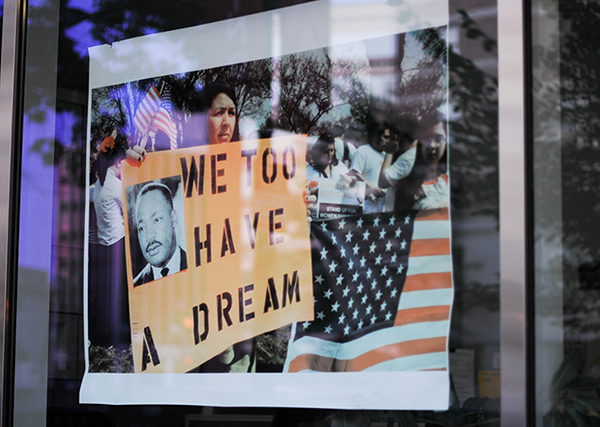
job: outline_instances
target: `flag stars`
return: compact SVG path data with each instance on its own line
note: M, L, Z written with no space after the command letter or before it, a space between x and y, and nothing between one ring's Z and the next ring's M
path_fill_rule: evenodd
M351 231L350 231L346 234L345 239L346 237L346 243L347 243L351 242L353 235Z
M341 219L343 220L339 221L338 226L338 230L343 230L346 224L346 223L345 219Z
M369 304L366 309L366 314L370 314L372 309L372 306Z
M407 225L410 223L410 215L407 215L404 220L404 224Z
M388 241L385 246L386 247L385 251L386 249L386 252L391 251L392 244L391 241Z
M346 249L343 247L341 247L340 250L340 256L341 258L345 258L346 256Z
M353 320L358 318L359 311L357 310L359 309L355 309L352 315Z
M362 298L361 303L363 305L365 304L368 298L369 297L365 294Z
M333 234L331 236L331 240L333 245L337 245L337 236Z
M314 279L315 283L320 284L322 284L324 280L322 276L320 274L319 276L315 276Z
M390 295L392 298L396 298L395 297L397 293L397 289L393 289Z
M402 232L401 228L399 227L398 227L395 232L395 238L399 238Z
M363 234L363 241L367 241L369 239L370 235L370 234L369 230L366 230Z
M382 229L379 234L379 239L382 240L385 238L386 230L384 229Z
M354 282L358 281L359 275L361 275L357 272L356 271L353 275L352 280Z
M363 268L365 267L366 260L364 256L360 259L360 267Z
M348 296L350 289L351 288L347 287L343 290L343 297L348 297Z
M334 273L338 265L334 260L329 266L329 271L330 273Z
M363 325L363 321L361 320L360 320L357 327L358 330L362 329Z
M377 247L374 241L370 246L369 249L369 253L374 253Z
M336 279L336 286L341 285L344 279L344 277L341 273Z
M404 269L404 267L401 263L397 269L397 274L402 274L402 273Z
M328 299L330 299L333 293L331 289L329 289L324 293L324 297Z
M350 326L348 325L347 324L344 328L344 335L349 335Z
M401 250L405 250L406 248L407 243L406 240L403 240L401 243Z
M376 322L377 318L377 316L375 315L373 315L370 320L370 324L372 325Z
M391 319L391 314L392 316L391 312L387 312L385 316L385 320L388 321Z
M301 325L303 326L303 330L305 330L310 326L311 322L307 321L306 321Z
M359 218L357 221L357 224L356 224L358 228L362 228L363 224L363 218Z
M380 217L376 217L373 222L373 226L376 227L380 226L379 225Z
M364 287L362 283L361 282L357 288L357 293L361 293L363 289L363 287Z
M353 270L354 266L354 262L353 260L349 260L348 263L348 268L349 270Z
M389 225L392 226L395 224L396 218L395 216L391 216L389 219Z
M332 328L329 324L329 326L325 327L325 331L324 332L328 334L331 334L332 332Z
M381 271L380 276L382 276L382 277L387 275L388 271L388 268L386 264Z
M381 303L380 311L385 311L385 310L387 306L387 301L384 300L382 304Z
M338 320L338 324L343 324L345 320L345 314L343 313L339 316Z
M351 308L352 308L354 303L354 299L353 298L350 298L349 302L348 300L348 307Z
M371 289L374 290L376 289L377 285L377 281L375 280L374 279L371 285Z
M359 249L360 249L358 245L359 244L355 244L353 248L352 247L353 253L353 255L358 255Z
M377 301L381 299L382 294L380 290L378 290L375 296L375 300L377 300Z
M340 306L339 302L336 301L332 306L331 310L334 312L337 312Z
M375 259L375 265L380 265L382 260L382 256L379 254Z
M396 263L397 257L397 253L394 253L391 258L390 262L392 263Z
M366 272L366 278L369 279L371 278L372 274L372 270L369 268ZM362 267L362 263L361 261L361 265Z
M386 282L386 287L390 287L393 281L393 279L392 278L388 278Z
M321 225L323 231L328 231L327 227L327 223L326 222L322 222Z
M323 320L325 317L325 315L323 311L321 311L317 313L317 317L319 320Z
M327 258L327 256L328 252L326 248L323 248L321 252L320 251L321 259L322 260L323 260Z

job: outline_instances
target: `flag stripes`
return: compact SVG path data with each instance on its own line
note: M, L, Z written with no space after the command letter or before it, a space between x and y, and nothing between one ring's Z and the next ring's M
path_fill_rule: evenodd
M134 117L134 126L141 135L145 135L149 130L154 117L160 107L161 101L161 96L157 88L153 85L144 97L139 105Z
M162 105L156 115L152 123L152 130L156 131L161 130L166 133L169 138L170 142L170 149L177 149L177 128L175 124L171 118L169 113Z
M447 343L449 330L451 306L453 299L452 276L452 263L450 247L450 224L448 208L418 212L414 220L405 280L397 307L393 325L384 329L374 330L353 340L337 342L325 339L318 334L301 335L305 324L294 325L292 336L295 340L290 342L286 363L284 370L290 372L315 371L404 370L447 370ZM376 235L380 228L371 230ZM402 238L411 237L403 233ZM314 298L320 298L317 291ZM383 216L381 222L388 221Z

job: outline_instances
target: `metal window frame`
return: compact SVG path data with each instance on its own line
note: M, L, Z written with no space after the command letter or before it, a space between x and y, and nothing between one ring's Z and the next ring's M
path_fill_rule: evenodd
M501 424L508 427L528 425L528 415L533 411L527 378L531 376L533 367L527 364L528 295L527 290L527 204L526 145L525 68L524 5L522 0L498 0L499 110L500 235L501 273L500 283L501 317ZM0 125L5 131L0 134L0 243L0 300L5 303L5 309L0 312L0 378L2 394L0 401L1 425L8 426L12 423L12 402L14 369L13 350L16 283L15 277L17 232L18 228L19 165L21 133L22 65L27 0L5 0L3 10L2 49L0 67Z
M501 335L501 425L506 427L534 425L530 415L534 413L532 394L529 390L533 366L528 363L528 329L530 324L528 320L530 299L527 290L530 266L528 262L528 235L529 231L527 195L529 190L527 169L528 165L526 135L530 124L527 119L526 96L527 83L525 69L526 36L525 29L527 3L522 0L498 0L498 60L499 82L499 146L500 242L500 299Z
M0 135L0 209L0 299L4 304L4 310L0 310L0 425L7 426L12 424L14 387L14 334L16 322L15 298L16 294L16 279L18 222L18 210L20 187L20 143L22 131L22 116L21 112L23 65L24 31L26 27L26 0L5 0L3 6L2 38L0 62L0 128L4 130Z

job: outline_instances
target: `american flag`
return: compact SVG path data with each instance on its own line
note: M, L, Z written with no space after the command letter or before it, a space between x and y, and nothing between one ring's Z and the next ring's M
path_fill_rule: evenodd
M157 88L153 85L142 100L139 105L134 117L134 125L138 132L143 136L147 134L153 119L161 105L161 96Z
M425 370L446 370L450 310L453 298L449 215L447 209L374 214L311 223L311 230L314 295L314 320L296 324L293 329L284 372L314 371L329 372L373 370L380 371Z
M162 102L158 111L152 122L151 129L153 131L161 130L166 133L170 141L170 149L177 149L178 146L177 141L177 128L175 122L172 120L171 115L173 108L169 90L163 90Z

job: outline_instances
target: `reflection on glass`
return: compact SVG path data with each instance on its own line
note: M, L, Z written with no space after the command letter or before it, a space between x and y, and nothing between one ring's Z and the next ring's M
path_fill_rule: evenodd
M265 409L230 409L151 407L130 408L78 406L78 391L83 369L83 225L85 213L85 136L86 132L88 69L87 47L95 45L267 10L236 1L230 6L216 6L211 2L122 6L111 1L58 3L49 0L32 3L29 10L30 27L28 38L34 40L58 39L58 51L49 51L32 43L27 57L26 104L23 146L23 169L20 246L20 294L20 319L42 307L50 307L49 320L40 315L40 322L50 322L46 330L49 349L43 371L27 371L39 361L31 357L36 348L24 346L18 355L23 361L17 373L17 388L25 394L33 389L48 394L35 409L17 404L16 412L38 411L39 419L45 419L47 409L49 424L66 420L95 420L126 425L141 422L145 425L184 425L184 419L206 420L233 413L275 425L290 425L289 420L316 422L329 418L333 420L359 420L372 414L340 411ZM398 419L429 421L448 426L454 417L461 416L464 425L498 418L499 379L498 249L497 218L498 213L495 1L486 1L473 9L457 11L458 5L451 4L452 22L447 34L453 48L449 53L450 115L450 172L452 179L453 248L456 295L450 347L456 356L455 386L458 397L447 413L397 413ZM387 48L378 45L380 57L373 61L383 70L394 67L407 41L397 39ZM288 130L307 132L320 104L308 109L303 123L287 122L284 114L279 119ZM398 84L397 77L380 76L371 83L382 93L393 93ZM334 2L333 12L352 13L352 3ZM589 258L581 273L585 277L593 276L595 258ZM355 113L360 115L362 99L355 99ZM113 363L115 356L108 353L100 362ZM387 420L389 414L376 414L371 420ZM292 97L278 99L281 106L293 101ZM16 333L28 331L31 326L25 323ZM356 5L354 13L361 14L363 9ZM266 123L253 124L259 131ZM586 246L584 239L573 246ZM58 76L53 78L57 60ZM33 310L23 308L27 301ZM310 84L311 91L321 89ZM41 211L40 206L53 208Z
M597 28L600 16L596 8L588 8L585 2L571 1L534 1L534 48L533 52L535 139L535 217L536 369L537 425L550 424L558 426L596 422L598 418L586 409L600 406L600 401L594 391L598 386L600 345L598 333L598 290L600 286L600 246L598 242L597 221L600 205L598 180L600 143L598 139L598 123L596 111L600 89L596 76L599 57L597 38L588 36Z

